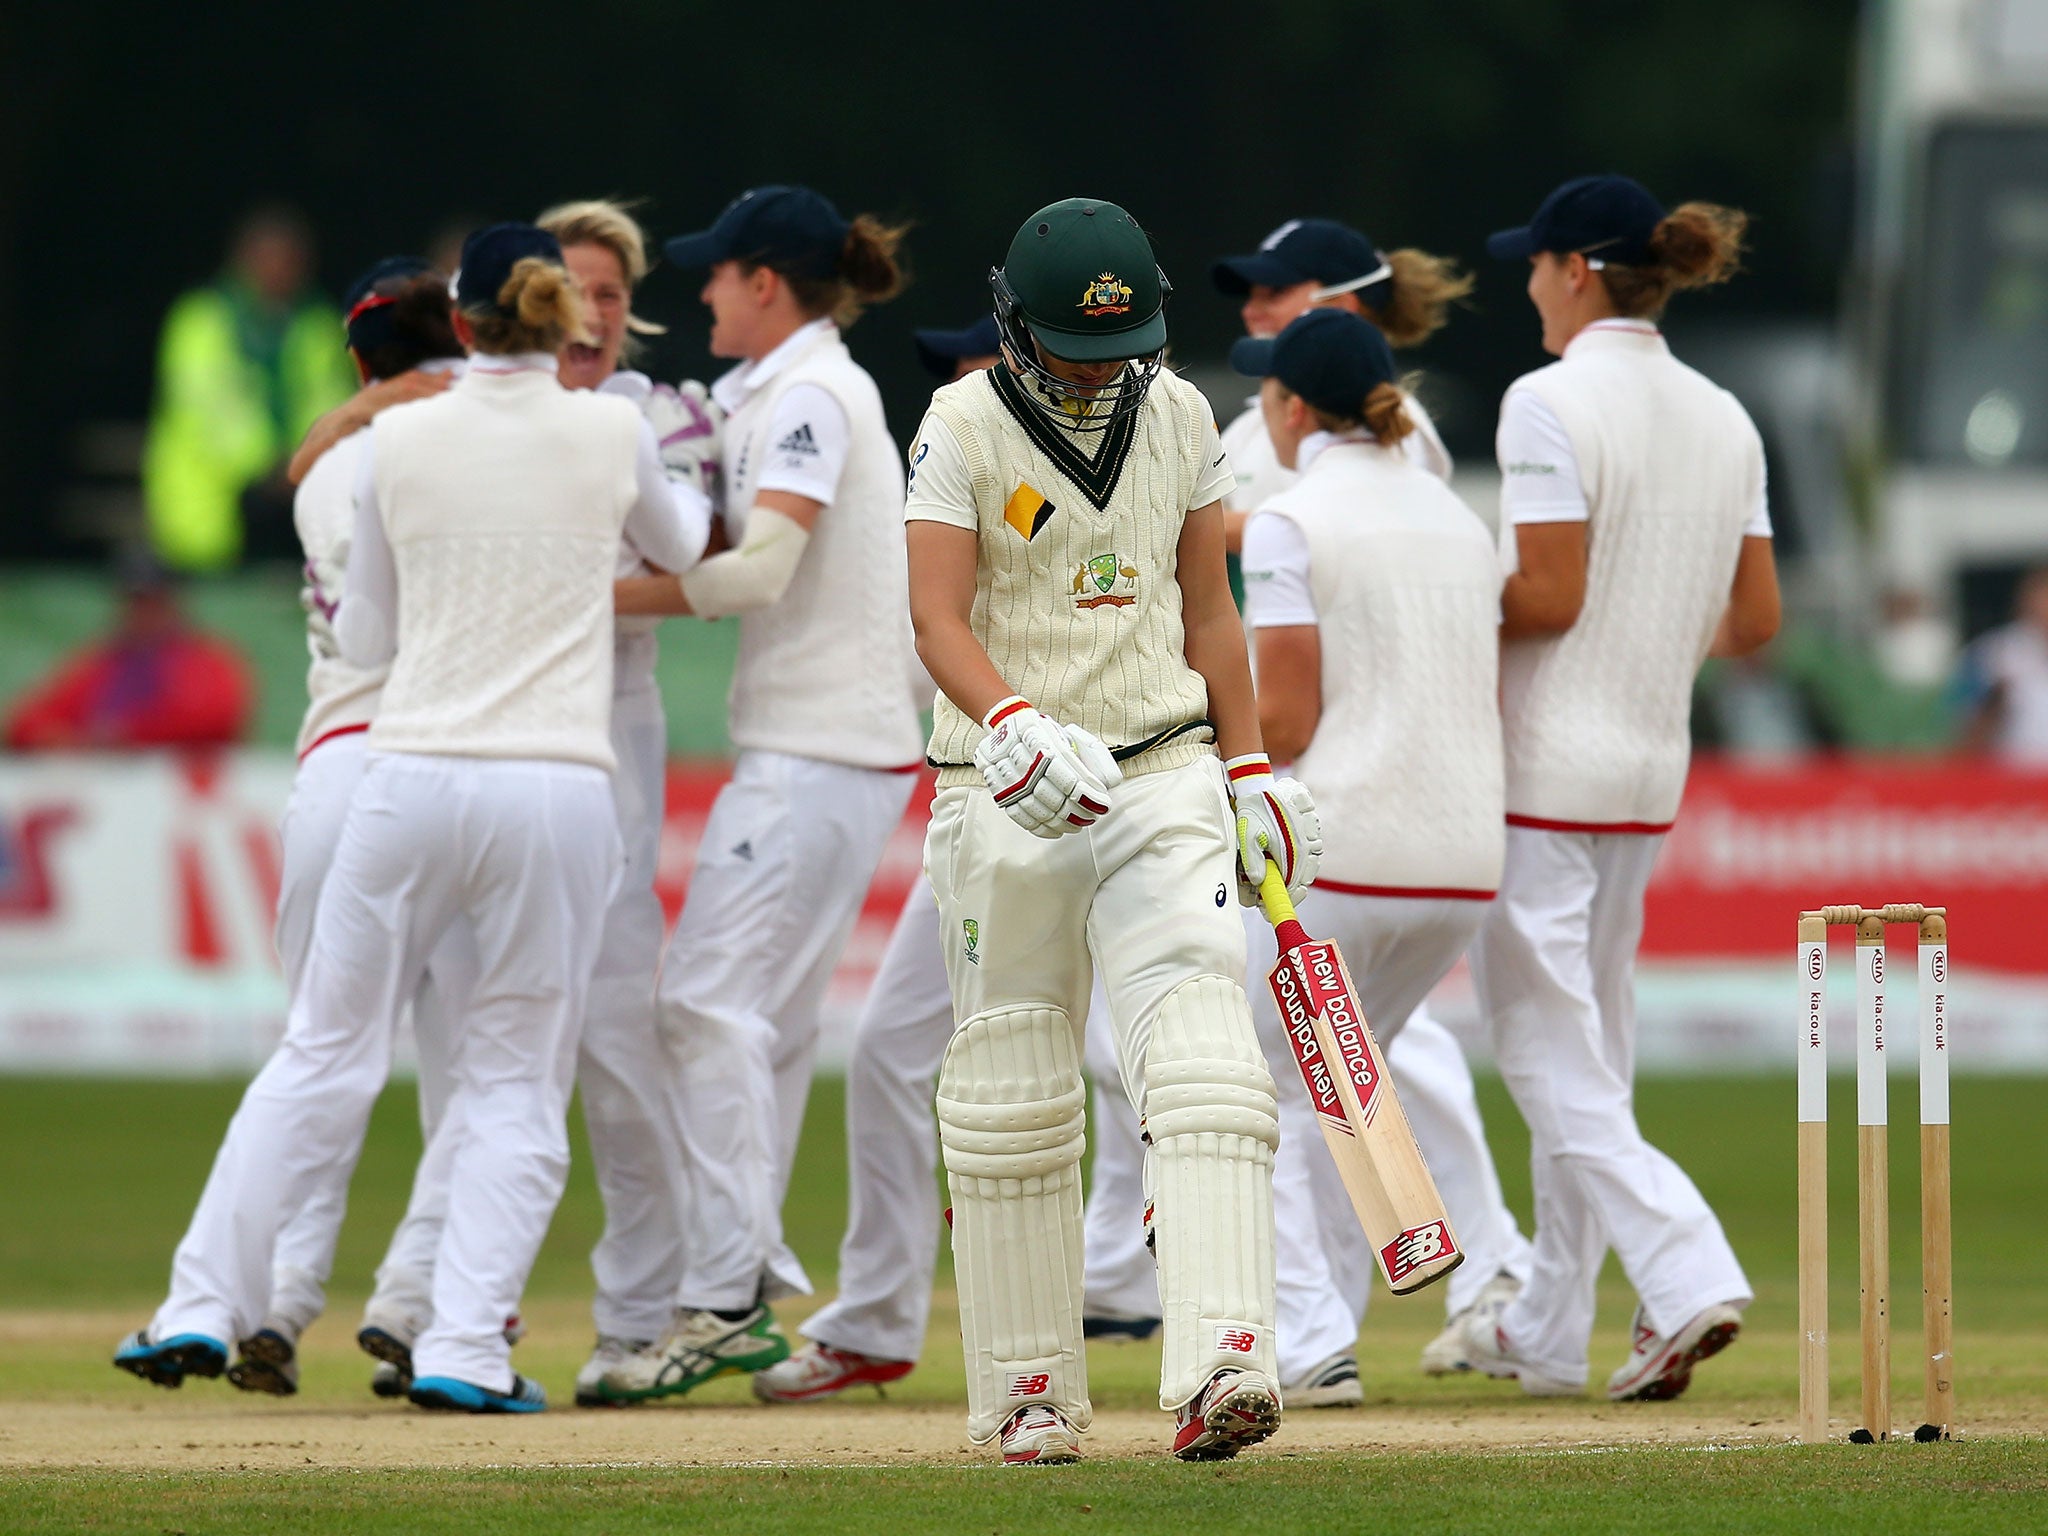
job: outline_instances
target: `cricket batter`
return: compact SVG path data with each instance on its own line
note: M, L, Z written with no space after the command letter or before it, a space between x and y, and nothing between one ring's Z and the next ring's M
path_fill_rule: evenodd
M1161 1406L1176 1414L1174 1453L1188 1460L1225 1457L1273 1432L1282 1406L1274 1372L1271 1163L1279 1132L1275 1096L1244 995L1245 932L1229 901L1273 859L1297 889L1312 880L1322 836L1306 790L1273 777L1263 751L1241 629L1225 571L1221 504L1232 478L1200 394L1161 368L1168 287L1141 228L1117 205L1074 197L1027 218L992 277L1004 364L938 391L914 444L906 515L917 650L941 689L929 753L940 774L926 850L958 1025L941 1067L937 1113L951 1192L972 1441L1000 1443L1006 1464L1075 1460L1091 1414L1083 1353L1080 1158L1085 1143L1080 1028L1095 970L1108 997L1127 1095L1143 1108L1164 1325Z
M1468 1256L1444 1287L1446 1326L1422 1351L1421 1369L1431 1376L1470 1369L1462 1321L1472 1308L1512 1297L1527 1275L1531 1250L1502 1194L1463 1049L1423 1005L1403 1020L1372 1014L1416 1137ZM1314 308L1349 313L1370 322L1395 351L1418 345L1445 325L1450 305L1473 286L1448 259L1410 248L1383 252L1360 232L1331 219L1291 219L1267 236L1257 251L1216 261L1210 275L1219 292L1242 299L1241 315L1249 338L1270 338ZM1358 1263L1358 1228L1344 1201L1321 1198L1337 1185L1319 1135L1285 1138L1275 1168L1276 1202L1284 1211L1314 1210L1316 1221L1282 1218L1279 1227L1281 1381L1291 1404L1346 1407L1363 1401L1354 1348L1371 1289L1371 1262ZM1222 432L1239 485L1225 518L1240 547L1248 516L1296 483L1296 471L1281 461L1259 397ZM1404 388L1404 413L1414 429L1399 437L1398 450L1417 469L1448 483L1452 463L1419 399ZM1266 679L1252 615L1264 583L1279 578L1268 549L1244 569L1247 619L1253 630L1261 706L1316 698L1294 692L1301 680ZM1247 919L1255 972L1263 969L1272 944L1270 927L1253 913ZM1295 1076L1285 1040L1269 1036L1269 1055L1288 1099ZM1310 604L1266 608L1267 623L1304 623ZM1359 940L1345 947L1356 969L1371 947ZM1265 990L1252 989L1263 1027ZM1284 542L1285 527L1272 522L1267 533Z
M789 1344L766 1303L810 1286L781 1232L780 1213L807 1098L823 991L920 770L901 518L902 469L874 381L848 353L840 326L902 287L896 251L902 232L864 214L849 221L815 190L766 186L741 195L704 231L667 242L666 253L679 268L709 269L701 296L712 313L711 351L736 363L711 389L726 416L723 465L728 527L736 545L685 575L622 581L621 611L741 618L728 728L739 755L708 821L687 899L661 971L660 1017L679 1064L679 1121L692 1212L673 1320L660 1339L603 1370L592 1395L623 1402L684 1393L721 1372L760 1370L786 1357Z
M1734 1340L1752 1291L1715 1215L1682 1169L1642 1138L1633 1112L1633 969L1653 860L1679 809L1689 757L1688 711L1696 669L1708 654L1745 655L1776 633L1779 605L1759 434L1734 398L1673 357L1656 323L1673 292L1726 281L1739 261L1744 214L1697 201L1667 212L1643 186L1617 175L1571 180L1545 199L1528 224L1490 237L1493 257L1526 262L1544 348L1559 360L1516 381L1504 400L1497 438L1503 482L1502 700L1508 829L1503 883L1471 956L1501 1070L1530 1129L1536 1209L1534 1268L1526 1288L1503 1311L1475 1314L1466 1328L1474 1363L1537 1394L1578 1393L1586 1384L1597 1272L1610 1245L1639 1296L1630 1355L1606 1383L1613 1400L1677 1397L1697 1364Z
M936 1080L954 1022L934 898L922 879L907 895L853 1032L846 1082L849 1210L839 1255L837 1296L801 1325L805 1341L788 1358L752 1375L752 1392L765 1403L821 1402L853 1387L886 1385L909 1375L924 1349L941 1217L934 1176L939 1153L932 1109ZM1136 1114L1122 1093L1107 1007L1098 994L1091 1002L1084 1055L1094 1083L1095 1183L1086 1205L1084 1337L1147 1337L1159 1327L1156 1267L1144 1241L1142 1160ZM921 328L913 335L922 366L940 383L951 383L1000 364L1000 343L993 314L960 329Z

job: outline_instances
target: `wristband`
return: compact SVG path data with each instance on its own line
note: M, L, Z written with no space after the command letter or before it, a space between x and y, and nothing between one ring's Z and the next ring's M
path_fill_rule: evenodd
M1007 719L1020 712L1034 708L1029 701L1018 695L1012 695L1005 698L992 707L981 722L984 728L993 731Z
M1227 760L1225 766L1226 775L1233 795L1241 794L1258 786L1260 780L1271 782L1274 777L1269 757L1263 753L1255 753Z

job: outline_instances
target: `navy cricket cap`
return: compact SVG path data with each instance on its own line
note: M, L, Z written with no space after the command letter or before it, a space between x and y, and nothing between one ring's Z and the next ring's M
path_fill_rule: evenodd
M431 263L412 256L393 256L380 259L353 282L343 296L344 326L348 345L360 351L379 345L390 338L390 306L395 302L393 298L376 292L381 283L435 274Z
M993 314L986 314L969 326L955 330L924 328L914 331L914 339L919 358L925 369L935 377L950 381L959 362L964 358L995 356L1001 351L998 330Z
M1494 233L1486 242L1489 255L1505 261L1525 260L1539 251L1560 254L1577 252L1625 265L1647 261L1650 238L1666 211L1646 189L1632 179L1614 174L1579 177L1563 184L1545 198L1527 225Z
M456 305L466 311L488 310L503 315L511 314L496 299L517 262L531 256L558 266L563 264L563 253L555 236L531 224L511 222L492 225L474 232L464 241L460 265L455 280Z
M1231 347L1230 364L1240 374L1258 378L1273 377L1317 409L1347 419L1359 418L1365 399L1378 384L1394 382L1398 377L1393 356L1380 329L1362 317L1340 309L1314 308L1297 317L1274 338L1242 338Z
M797 276L824 278L835 274L850 226L828 199L809 188L777 185L751 189L730 202L708 230L669 239L662 248L670 261L681 267L705 268L733 258L754 261Z
M1262 241L1258 250L1248 255L1224 258L1214 263L1210 272L1215 286L1226 295L1243 296L1255 285L1284 288L1310 281L1337 292L1357 290L1392 276L1381 253L1366 236L1339 222L1326 219L1294 219L1280 226Z

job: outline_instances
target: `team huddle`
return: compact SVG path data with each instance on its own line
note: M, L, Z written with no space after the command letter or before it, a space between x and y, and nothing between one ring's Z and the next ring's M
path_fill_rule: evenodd
M1461 1251L1422 1370L1510 1377L1536 1396L1585 1390L1598 1268L1612 1247L1640 1301L1610 1398L1668 1399L1737 1335L1750 1288L1711 1208L1634 1120L1632 975L1648 875L1684 788L1691 681L1705 656L1753 651L1776 631L1778 602L1759 437L1735 400L1672 357L1655 324L1671 294L1733 273L1743 216L1602 175L1566 183L1488 252L1523 265L1551 364L1517 380L1501 405L1499 541L1450 487L1450 458L1393 354L1426 340L1471 285L1448 260L1297 218L1210 274L1246 323L1230 361L1259 392L1227 429L1166 362L1168 281L1137 221L1115 204L1074 197L1033 213L991 273L992 315L963 331L918 333L938 388L904 458L843 328L901 288L900 230L797 187L756 188L664 253L702 282L721 378L669 388L632 369L645 237L622 206L580 202L470 235L453 279L407 257L378 262L347 295L347 343L365 388L313 428L293 460L312 666L285 843L276 940L292 1000L285 1035L230 1124L153 1320L121 1344L114 1364L165 1387L220 1374L245 1391L295 1393L300 1336L322 1311L349 1183L403 1018L413 1021L425 1152L358 1332L379 1395L462 1412L538 1412L546 1394L512 1365L522 1291L567 1177L569 1096L579 1088L606 1226L592 1257L596 1346L575 1381L579 1406L643 1403L743 1371L764 1403L801 1404L909 1374L923 1348L942 1221L955 1257L971 1438L1016 1465L1076 1460L1091 1416L1085 1340L1159 1336L1174 1455L1215 1460L1272 1435L1284 1409L1362 1403L1356 1348L1375 1265L1265 976L1279 952L1260 899L1339 944ZM781 1230L828 982L887 843L928 766L938 776L923 861L853 1035L846 1087L852 1197L834 1297L790 1344L771 1303L813 1288ZM663 618L738 620L728 731L736 749L672 935L655 892L667 729L654 669ZM1526 1238L1504 1202L1462 1050L1425 1001L1467 959L1495 1056L1531 1135L1536 1224Z

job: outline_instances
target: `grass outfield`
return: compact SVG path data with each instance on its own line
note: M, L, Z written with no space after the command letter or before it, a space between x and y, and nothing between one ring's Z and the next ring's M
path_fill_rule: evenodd
M289 1402L249 1399L211 1382L159 1393L106 1365L117 1335L148 1317L238 1085L0 1079L0 1481L0 1531L654 1530L1241 1530L1247 1521L1401 1519L1454 1530L2030 1529L2038 1525L2048 1477L2048 1323L2039 1255L2048 1179L2039 1119L2043 1081L1965 1077L1955 1084L1957 1392L1966 1442L1940 1447L1788 1447L1795 1392L1791 1085L1787 1077L1645 1081L1638 1107L1654 1138L1691 1170L1720 1214L1759 1291L1742 1339L1675 1405L1534 1402L1504 1383L1420 1377L1413 1360L1442 1317L1437 1297L1375 1298L1360 1356L1369 1401L1361 1413L1294 1414L1270 1446L1224 1468L1186 1468L1162 1458L1167 1420L1156 1412L1156 1346L1093 1352L1097 1452L1081 1468L1033 1475L998 1472L961 1442L962 1375L946 1265L924 1364L887 1396L844 1410L758 1408L740 1380L718 1381L683 1403L612 1415L563 1410L522 1422L435 1419L369 1399L351 1327L388 1231L401 1212L419 1137L406 1090L388 1093L375 1114L338 1256L331 1316L307 1335L305 1391ZM530 1285L520 1364L563 1403L588 1342L586 1257L600 1219L578 1131L579 1161ZM1917 1175L1911 1084L1895 1084L1893 1294L1898 1424L1909 1430L1919 1412ZM790 1237L822 1288L829 1287L845 1200L840 1093L819 1083L787 1217ZM1853 1411L1856 1307L1853 1131L1838 1124L1832 1144L1834 1355L1838 1434ZM1527 1217L1526 1141L1497 1081L1481 1090L1512 1206ZM1610 1264L1593 1351L1596 1379L1623 1354L1630 1296Z

